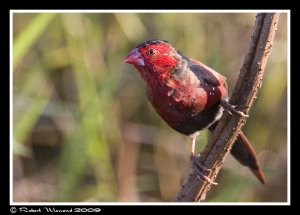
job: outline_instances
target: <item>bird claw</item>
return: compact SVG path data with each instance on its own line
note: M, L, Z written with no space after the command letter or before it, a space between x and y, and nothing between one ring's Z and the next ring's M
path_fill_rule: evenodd
M191 155L190 159L191 159L192 164L193 164L199 169L210 172L213 170L208 168L207 168L197 159L200 158L200 155L196 156L197 155Z
M206 175L204 172L204 171L211 172L212 170L205 167L198 159L199 156L191 155L192 168L195 172L197 176L197 179L201 181L206 181L211 184L216 185L219 183L214 182L208 177Z
M241 111L239 111L235 109L236 107L236 105L234 105L230 104L227 100L223 99L220 101L220 105L225 109L226 109L227 112L232 115L235 114L239 116L245 117L249 117L250 116Z

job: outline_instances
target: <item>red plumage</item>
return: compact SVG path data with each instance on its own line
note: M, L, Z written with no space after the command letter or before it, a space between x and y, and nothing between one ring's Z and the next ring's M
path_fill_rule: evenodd
M165 41L159 40L151 40L140 44L128 54L124 62L134 65L139 72L146 84L147 92L147 96L152 105L157 112L172 128L185 135L189 135L195 139L199 131L208 128L213 131L218 119L222 116L223 109L219 101L227 99L227 87L226 78L212 69L200 62L188 58L178 51ZM242 134L238 138L232 149L232 153L237 160L244 165L248 166L263 184L264 182L264 176L258 165L254 150L245 136Z

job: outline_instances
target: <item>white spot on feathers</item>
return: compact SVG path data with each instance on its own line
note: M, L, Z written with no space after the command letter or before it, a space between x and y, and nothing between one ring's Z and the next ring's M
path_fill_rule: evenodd
M168 91L167 95L170 96L174 93L175 89L170 89L172 90Z

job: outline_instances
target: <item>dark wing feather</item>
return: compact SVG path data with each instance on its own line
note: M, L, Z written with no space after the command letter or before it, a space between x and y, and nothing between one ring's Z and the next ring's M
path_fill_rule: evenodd
M192 60L190 65L190 69L198 76L200 80L202 80L206 83L216 86L219 86L223 84L227 90L227 87L226 78L209 67L198 61L194 60Z

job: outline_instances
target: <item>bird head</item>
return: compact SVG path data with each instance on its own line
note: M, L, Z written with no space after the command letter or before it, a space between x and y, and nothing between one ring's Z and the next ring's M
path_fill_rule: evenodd
M167 41L159 40L151 40L140 44L133 49L125 58L124 63L132 64L136 67L141 74L144 79L148 76L155 77L163 78L167 76L174 68L177 64L176 56L178 56L177 52Z

